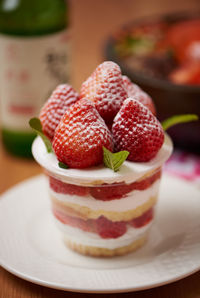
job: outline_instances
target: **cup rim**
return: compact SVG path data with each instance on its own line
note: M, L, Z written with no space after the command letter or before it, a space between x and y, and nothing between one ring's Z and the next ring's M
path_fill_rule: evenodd
M165 133L165 140L161 148L157 154L151 161L147 162L138 163L129 161L125 161L118 172L114 172L110 169L103 166L103 165L85 169L63 169L58 166L58 161L54 153L47 153L46 148L42 140L39 136L35 139L32 145L32 152L35 159L44 169L48 173L54 177L64 182L73 184L77 185L88 186L95 186L107 183L107 184L118 183L122 182L128 184L137 180L142 177L147 173L152 171L162 166L172 153L173 147L172 141L170 137Z

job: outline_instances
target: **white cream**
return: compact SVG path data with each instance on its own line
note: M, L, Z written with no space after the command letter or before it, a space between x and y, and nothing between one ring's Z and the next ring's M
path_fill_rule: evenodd
M157 196L159 188L160 179L159 179L153 183L150 187L142 191L134 190L132 192L128 193L126 198L123 198L109 201L105 201L97 200L90 195L86 196L83 196L69 195L57 193L50 189L50 194L59 201L76 204L82 206L88 207L92 210L101 210L117 212L122 212L134 209L142 205L148 201L151 197L153 197Z
M58 228L63 234L65 238L73 242L87 246L97 247L104 248L113 249L129 245L130 244L143 236L150 228L152 224L152 221L143 227L139 228L135 228L131 227L128 228L126 233L120 237L113 239L105 239L101 238L98 234L95 233L82 231L81 229L73 227L66 225L55 219Z
M130 183L142 177L146 173L155 169L162 166L169 157L172 151L172 143L170 138L165 134L165 141L163 145L157 154L155 158L148 162L133 162L125 161L118 172L114 172L110 169L102 165L85 169L63 169L58 166L58 161L54 153L47 153L46 148L41 138L37 137L34 141L32 148L32 150L34 157L38 163L55 177L59 179L64 182L79 185L88 186L100 184L105 183L117 183L121 182Z

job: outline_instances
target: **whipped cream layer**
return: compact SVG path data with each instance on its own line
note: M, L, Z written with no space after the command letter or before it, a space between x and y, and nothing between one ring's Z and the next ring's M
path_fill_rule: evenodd
M50 188L50 193L53 197L59 201L63 202L76 204L82 207L87 207L94 211L99 210L111 211L116 212L122 212L131 210L136 208L144 204L152 197L156 197L158 194L160 179L157 179L150 187L144 190L134 190L128 193L124 198L113 200L106 201L98 200L94 198L90 195L86 196L68 195L57 193L51 189Z
M100 185L104 183L117 183L124 182L128 184L142 177L147 173L152 171L162 166L169 157L172 152L172 142L168 135L165 134L165 140L161 148L157 154L155 158L148 162L135 162L125 161L118 172L114 172L114 171L102 165L95 167L88 168L84 169L63 169L58 166L58 162L57 158L54 153L48 153L44 144L41 138L37 137L34 141L32 147L32 152L35 159L39 164L53 176L58 179L64 182L79 185L85 186L89 186Z
M68 225L66 225L55 219L58 228L63 234L65 238L70 240L71 241L82 245L96 247L104 248L113 249L121 247L126 246L137 240L147 233L150 228L152 224L152 221L146 225L140 228L129 227L126 233L120 237L113 239L107 239L101 238L98 234L90 232L86 232L81 230L78 228L72 227Z

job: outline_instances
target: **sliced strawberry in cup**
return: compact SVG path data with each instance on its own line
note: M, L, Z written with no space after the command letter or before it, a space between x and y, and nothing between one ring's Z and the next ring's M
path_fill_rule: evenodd
M129 222L130 225L135 228L140 228L146 225L152 220L154 215L154 211L153 208L151 208L140 216L130 221Z
M60 211L53 209L53 213L57 220L58 220L64 224L67 225L71 225L69 226L75 227L87 232L92 232L93 230L93 221L91 220L84 220L80 218L76 217L73 217L65 214Z
M131 192L131 186L129 185L124 184L120 183L119 185L117 184L113 184L113 187L112 184L108 185L103 185L99 187L92 187L90 188L90 192L91 196L98 200L107 201L111 200L120 199L124 197L130 190Z
M49 185L51 189L57 193L68 194L70 195L85 196L88 194L88 188L86 187L76 185L72 184L65 183L51 176L49 178Z
M150 176L139 181L134 182L130 184L121 183L117 183L108 185L102 185L98 187L91 187L89 188L89 192L91 196L98 200L106 201L119 199L127 197L128 193L135 190L139 190L141 191L146 189L152 185L155 181L161 177L161 171L157 171L157 172Z
M85 220L77 217L72 217L63 213L59 211L54 208L53 213L57 220L66 225L70 225L70 226L78 228L84 231L96 233L102 238L108 239L111 238L117 238L121 236L126 233L127 228L126 227L126 222L113 222L109 220L102 216L95 220L89 219Z
M126 224L127 223L122 221L120 222L113 222L109 220L102 216L96 220L96 230L100 237L107 239L110 238L117 238L121 236L126 233L127 229Z

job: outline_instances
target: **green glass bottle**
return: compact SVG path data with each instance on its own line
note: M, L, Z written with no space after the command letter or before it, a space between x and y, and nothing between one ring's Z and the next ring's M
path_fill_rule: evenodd
M24 0L0 0L0 103L0 109L1 113L0 117L2 130L2 140L7 150L15 155L31 157L31 146L34 136L28 125L28 121L31 117L38 116L41 107L52 91L58 84L69 81L69 57L70 39L68 27L68 8L66 0L36 0L32 1Z

